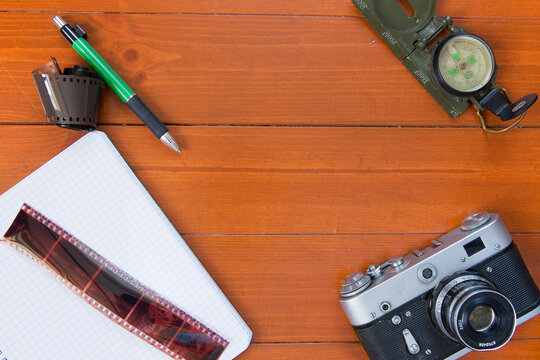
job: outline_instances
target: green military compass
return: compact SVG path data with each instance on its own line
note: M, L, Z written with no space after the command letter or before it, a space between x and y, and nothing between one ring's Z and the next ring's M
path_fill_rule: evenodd
M515 102L511 101L505 89L498 86L495 81L498 69L493 51L481 37L469 33L463 28L454 25L450 17L441 18L435 15L436 0L352 0L354 4L400 60L449 115L454 118L463 113L471 104L475 107L483 129L489 132L503 132L517 125L523 118L527 109L537 100L537 94L528 95ZM515 122L501 130L495 130L487 127L482 114L486 108L504 121L519 117ZM436 43L436 41L445 30L448 34ZM409 13L404 9L404 5L410 5Z

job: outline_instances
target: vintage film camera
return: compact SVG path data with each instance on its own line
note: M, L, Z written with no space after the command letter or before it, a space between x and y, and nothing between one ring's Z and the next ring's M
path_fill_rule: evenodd
M371 360L446 360L457 359L472 350L483 351L499 349L511 339L516 326L530 319L540 313L540 293L507 229L498 214L482 212L466 218L460 227L433 241L431 246L422 250L416 250L407 256L390 259L380 266L370 265L366 274L354 273L346 277L342 284L340 292L340 302L366 352Z
M526 111L537 99L537 94L530 94L515 102L511 101L505 90L495 83L498 69L493 51L483 39L467 32L464 28L454 25L451 18L447 16L441 18L435 14L436 0L351 0L364 17L406 67L449 115L454 118L464 112L469 106L469 102L475 107L483 129L488 132L503 132L517 125L524 116ZM519 117L514 123L501 130L488 129L482 114L486 108L504 121ZM439 40L444 33L446 36Z

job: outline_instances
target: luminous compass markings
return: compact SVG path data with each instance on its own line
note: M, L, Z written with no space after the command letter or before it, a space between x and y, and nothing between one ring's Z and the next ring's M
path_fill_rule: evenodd
M447 44L448 48L454 59L457 65L453 67L449 70L449 74L454 77L460 74L460 70L463 70L462 76L469 85L474 86L470 79L474 77L473 73L467 69L467 63L462 60L463 58L458 51L453 45L450 40ZM466 42L465 48L468 47Z
M494 68L493 56L490 49L486 46L484 42L471 35L458 35L448 39L443 45L438 59L440 74L444 82L453 89L463 92L470 92L478 90L487 84L493 74Z

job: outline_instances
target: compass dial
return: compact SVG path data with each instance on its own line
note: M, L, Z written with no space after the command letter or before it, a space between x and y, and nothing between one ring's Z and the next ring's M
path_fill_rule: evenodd
M434 54L433 69L436 81L442 88L455 95L468 96L476 92L481 89L489 83L493 76L495 71L495 61L493 53L491 49L483 39L471 34L461 34L447 37L438 45Z

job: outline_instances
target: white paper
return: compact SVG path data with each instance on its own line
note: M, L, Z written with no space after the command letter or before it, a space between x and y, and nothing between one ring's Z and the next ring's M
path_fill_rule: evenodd
M142 283L179 307L230 342L219 360L231 360L248 347L252 338L252 333L125 162L104 133L94 131L83 137L0 197L0 235L4 234L25 202ZM30 260L3 244L0 249L0 317L2 324L0 332L0 359L15 360L48 359L84 360L129 358L150 360L159 359L165 360L171 358L113 322L59 283Z

